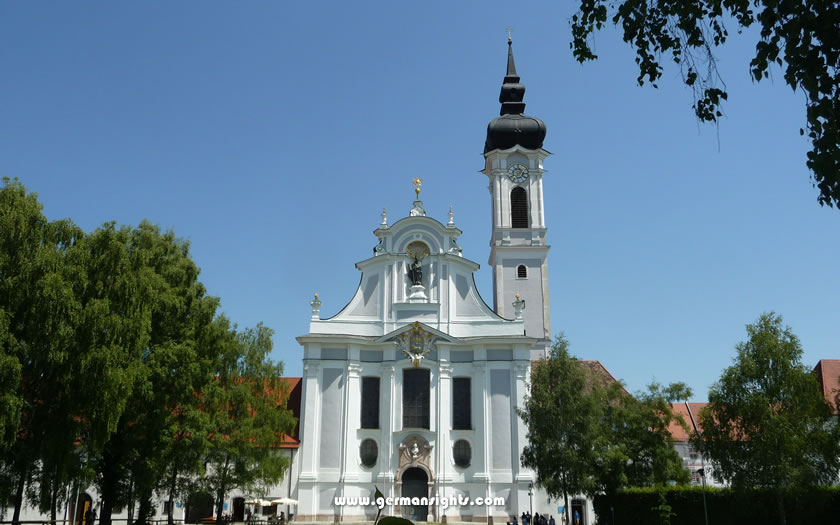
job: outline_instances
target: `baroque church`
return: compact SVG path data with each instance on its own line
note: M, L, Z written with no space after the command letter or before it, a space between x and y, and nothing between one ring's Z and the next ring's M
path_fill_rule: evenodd
M344 309L331 318L322 319L317 294L313 301L309 333L296 339L303 347L303 365L300 446L291 475L295 477L298 521L358 521L374 519L378 507L360 504L380 490L387 502L382 515L401 515L415 520L505 522L527 510L558 515L557 506L534 489L535 474L519 463L528 432L515 410L525 402L532 361L544 357L551 342L547 256L549 251L543 199L543 163L550 153L542 148L547 126L539 119L525 115L525 87L517 74L509 38L506 75L500 92L501 115L489 122L484 149L485 169L492 198L492 225L489 260L493 273L493 308L480 297L473 276L479 265L466 257L457 242L461 232L454 224L452 211L446 224L426 215L420 195L422 180L415 179L416 199L408 215L391 223L383 210L373 256L355 265L363 273L358 290ZM575 500L574 505L587 524L587 503ZM489 496L492 504L474 504Z
M462 253L452 211L446 224L426 215L420 195L422 180L415 180L416 199L407 216L391 223L383 210L372 257L355 264L362 273L359 289L340 313L322 320L317 294L313 300L309 333L296 339L303 347L303 378L286 378L291 393L288 405L300 420L294 436L285 436L279 452L290 457L291 466L286 478L260 500L239 491L229 494L222 508L235 521L242 521L252 512L257 520L282 514L298 521L349 522L373 520L379 509L373 503L377 488L386 500L381 515L402 516L418 521L504 523L525 512L553 514L559 521L558 505L535 487L535 474L521 465L520 455L527 442L527 430L515 410L525 402L532 362L545 356L551 343L547 255L549 251L544 213L543 163L550 153L542 148L547 128L541 120L524 114L524 86L517 75L510 39L506 72L500 95L500 116L489 122L484 149L484 169L492 199L492 223L489 259L493 275L493 308L487 305L476 288L474 274L480 266ZM100 505L95 487L87 487L68 510L75 525L86 525L85 515ZM192 523L213 515L212 498L201 505L176 501L173 518ZM584 525L592 522L592 506L582 498L569 501ZM25 520L42 520L46 517L28 505L21 516ZM130 519L130 509L114 509L113 519ZM161 497L154 512L161 517L169 512Z

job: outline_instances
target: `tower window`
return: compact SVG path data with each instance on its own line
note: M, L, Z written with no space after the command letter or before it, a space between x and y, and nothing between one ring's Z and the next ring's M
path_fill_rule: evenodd
M458 430L471 430L471 379L468 377L453 378L453 429Z
M511 222L513 228L529 228L528 197L524 188L517 186L511 192L510 200L511 208Z
M403 373L403 428L420 428L429 429L430 413L430 371L427 369L406 369Z
M380 377L362 377L361 428L370 428L372 429L379 428L379 407Z
M527 277L527 269L525 265L519 265L516 270L517 274L517 278L522 279L526 279Z

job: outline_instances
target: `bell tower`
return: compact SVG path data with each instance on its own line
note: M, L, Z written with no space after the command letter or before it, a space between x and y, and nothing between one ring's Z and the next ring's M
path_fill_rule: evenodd
M489 263L493 270L494 309L501 317L514 318L514 303L517 293L525 302L524 317L526 335L537 338L533 358L543 357L551 343L547 257L549 249L544 218L543 179L543 161L550 153L542 148L547 128L542 120L525 115L524 86L516 72L510 36L508 46L507 68L499 98L501 105L500 116L489 122L484 150L485 166L482 171L488 178L492 204L492 229Z

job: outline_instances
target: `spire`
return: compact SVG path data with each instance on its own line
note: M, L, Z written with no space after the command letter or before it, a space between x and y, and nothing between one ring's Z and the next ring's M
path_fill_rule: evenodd
M512 40L508 34L508 51L506 72L499 96L499 102L501 103L500 116L492 120L488 126L485 144L484 153L497 149L507 149L517 144L528 149L537 149L542 147L546 132L545 124L539 119L524 115L525 105L524 101L525 87L521 82L516 70L512 48Z
M507 63L506 82L508 77L515 77L515 81L518 82L520 78L517 76L512 48L512 38L508 35L508 46L509 46Z
M508 38L508 51L506 75L504 79L499 98L501 105L500 115L513 114L524 114L525 105L523 102L525 90L525 86L520 83L520 77L517 75L512 48L512 40L510 36Z

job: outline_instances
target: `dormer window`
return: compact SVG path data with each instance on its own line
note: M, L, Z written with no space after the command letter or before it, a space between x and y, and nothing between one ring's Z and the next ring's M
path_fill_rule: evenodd
M525 265L519 265L516 270L516 275L518 279L527 279L527 269Z
M518 186L512 189L510 196L511 214L511 223L513 228L529 228L528 198L527 193L524 188Z

